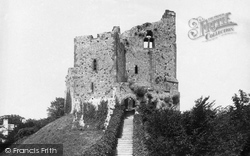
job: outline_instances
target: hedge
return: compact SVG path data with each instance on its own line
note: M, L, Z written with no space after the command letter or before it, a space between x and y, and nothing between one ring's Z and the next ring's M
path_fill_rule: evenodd
M133 134L133 155L136 156L148 156L148 152L146 148L145 141L144 132L142 123L142 119L141 114L136 114L134 115L133 126L134 127Z
M119 131L122 125L121 125L124 115L124 108L117 103L115 107L114 111L112 115L108 126L107 129L101 139L95 144L86 150L82 156L111 156L115 154L115 149L116 149Z
M104 129L104 123L108 113L108 101L102 101L101 101L99 106L98 104L98 109L97 109L90 103L83 103L83 110L84 122L89 125L90 123L90 125L94 124L95 125L94 129L99 129L97 130Z

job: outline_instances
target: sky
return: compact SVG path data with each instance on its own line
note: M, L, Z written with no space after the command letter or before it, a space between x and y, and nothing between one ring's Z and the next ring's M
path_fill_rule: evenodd
M26 118L32 118L37 119L47 117L47 109L52 101L57 97L64 97L65 87L65 79L69 67L73 67L74 37L78 36L89 35L96 36L97 33L107 32L112 30L113 26L120 26L122 32L128 30L134 26L149 22L155 22L160 20L166 9L171 10L176 12L177 56L177 78L179 82L180 100L180 107L181 111L189 110L195 105L194 101L202 96L210 96L209 102L215 101L215 106L225 106L233 104L231 98L240 89L250 94L250 28L250 0L244 0L239 1L233 0L174 0L135 0L64 0L0 0L0 115L17 114ZM206 42L204 37L196 40L192 40L187 36L190 29L188 23L190 19L200 17L207 19L227 12L231 12L230 21L237 23L232 34L221 36L214 40Z

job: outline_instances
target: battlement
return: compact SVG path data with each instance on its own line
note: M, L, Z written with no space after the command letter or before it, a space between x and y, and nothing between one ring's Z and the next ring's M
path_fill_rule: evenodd
M93 42L97 41L98 42L106 40L114 36L112 35L117 33L120 34L120 27L118 26L114 26L111 32L106 32L97 34L97 37L95 38L94 39L93 35L80 36L76 36L74 40L74 43L77 44L81 44Z

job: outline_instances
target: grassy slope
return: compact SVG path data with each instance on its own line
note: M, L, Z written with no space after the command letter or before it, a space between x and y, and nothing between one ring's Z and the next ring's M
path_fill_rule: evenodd
M102 137L103 133L102 131L86 130L82 131L78 130L72 130L71 127L72 127L73 115L68 115L60 118L40 129L39 131L32 135L22 142L22 144L63 144L63 150L64 156L70 156L79 155L84 152L87 148L94 144Z

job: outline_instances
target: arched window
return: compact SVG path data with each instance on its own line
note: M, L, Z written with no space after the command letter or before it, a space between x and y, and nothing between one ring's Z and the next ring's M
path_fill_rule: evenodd
M97 60L95 58L93 61L93 70L96 71L97 71Z
M138 74L138 67L139 66L135 65L135 74Z
M154 48L154 43L153 32L151 30L147 30L146 38L144 38L144 48L150 48L148 49Z

